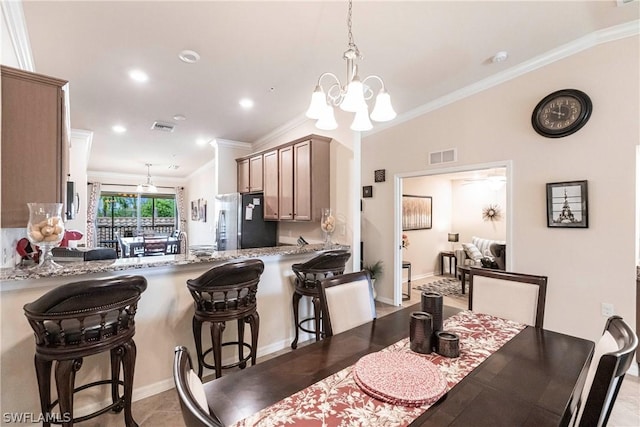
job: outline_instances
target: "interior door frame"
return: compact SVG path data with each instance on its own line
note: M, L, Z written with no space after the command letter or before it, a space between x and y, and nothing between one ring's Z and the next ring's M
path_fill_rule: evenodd
M404 173L399 173L394 175L394 244L396 249L394 253L394 305L399 306L402 304L402 207L403 179L408 178L440 175L478 170L500 168L505 168L506 183L505 187L506 199L505 219L506 223L506 239L507 243L506 252L506 270L510 271L514 261L513 239L512 233L514 220L512 216L513 208L512 186L513 180L513 160L504 160L493 162L462 165Z

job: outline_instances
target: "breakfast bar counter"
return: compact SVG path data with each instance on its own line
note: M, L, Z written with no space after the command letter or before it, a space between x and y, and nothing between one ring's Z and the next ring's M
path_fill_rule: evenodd
M33 360L35 342L32 331L23 312L23 306L56 287L70 282L106 278L123 275L140 275L146 278L148 285L140 300L136 317L136 331L134 339L137 347L137 356L133 399L138 400L173 387L172 364L175 345L184 345L195 355L195 347L192 330L193 300L186 286L186 280L197 277L218 263L235 259L258 258L264 262L265 268L258 286L257 300L260 323L258 346L258 357L289 347L294 335L293 318L291 304L293 292L291 265L311 259L324 249L322 244L301 247L289 246L203 253L198 251L187 256L179 255L134 258L103 261L71 262L59 263L64 267L54 274L39 274L37 270L5 269L0 272L0 316L1 344L0 379L3 389L12 393L2 393L0 405L4 412L39 413L38 391ZM81 415L102 406L110 397L108 387L96 394L78 395L73 405ZM89 364L93 367L77 371L76 386L109 376L108 355L103 360ZM235 357L236 346L227 346L223 352L223 363ZM228 322L224 336L233 338L236 333L236 322ZM301 315L310 315L313 307L301 304ZM349 249L345 246L335 245L330 249ZM302 340L312 338L302 335Z

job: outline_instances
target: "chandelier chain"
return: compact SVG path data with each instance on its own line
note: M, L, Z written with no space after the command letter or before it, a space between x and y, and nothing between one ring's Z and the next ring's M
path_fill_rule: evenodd
M353 49L357 57L361 56L360 55L359 51L354 41L354 40L352 32L352 0L349 0L348 11L347 21L348 29L348 44L349 48Z

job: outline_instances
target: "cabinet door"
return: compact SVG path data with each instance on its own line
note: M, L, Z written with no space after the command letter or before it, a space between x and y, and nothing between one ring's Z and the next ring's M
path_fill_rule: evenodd
M259 155L253 157L249 159L249 192L258 192L263 191L263 155Z
M48 202L63 203L63 188L66 178L63 170L66 147L63 143L63 97L62 86L67 82L45 76L3 66L1 70L2 115L1 138L1 228L19 228L26 227L29 215L26 202Z
M263 210L264 219L278 220L279 199L278 190L278 151L274 150L263 155L263 166L264 212Z
M249 159L237 160L238 179L237 190L241 193L247 193L250 191L249 170Z
M299 220L310 221L312 216L311 205L312 190L311 185L311 145L310 141L306 141L294 145L294 219Z
M293 199L294 182L293 175L293 145L279 150L279 175L280 179L279 188L279 206L278 210L279 214L279 219L284 220L290 220L294 218L293 213L294 212Z

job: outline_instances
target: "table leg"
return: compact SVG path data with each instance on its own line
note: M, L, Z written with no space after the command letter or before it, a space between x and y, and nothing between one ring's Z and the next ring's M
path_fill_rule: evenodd
M444 266L443 264L444 256L441 252L440 257L440 267L441 275L444 275Z
M465 294L465 286L466 272L467 271L463 270L461 272L461 282L462 294Z

